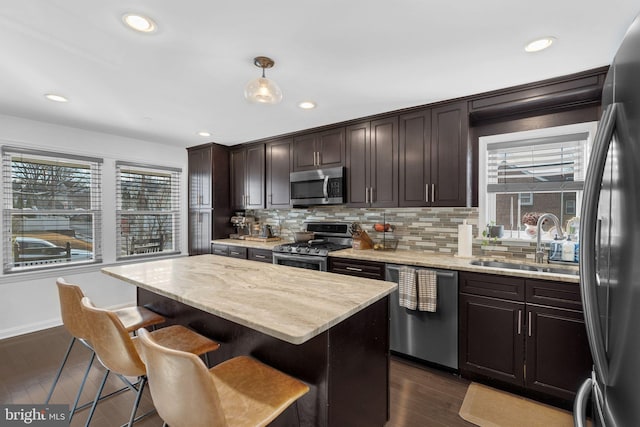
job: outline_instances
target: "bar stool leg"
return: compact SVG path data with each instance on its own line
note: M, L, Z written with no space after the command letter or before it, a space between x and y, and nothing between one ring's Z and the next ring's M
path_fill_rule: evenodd
M55 388L58 382L64 367L66 363L76 339L75 337L72 337L65 355L55 377L50 390L44 403L48 404L51 398Z
M83 388L86 382L89 373L96 355L92 350L92 354L88 365L82 381L77 393L76 398L70 411L69 418L70 422L75 412L79 402Z
M95 398L91 407L91 409L84 427L88 427L94 414L97 405L100 399L100 396L103 390L107 380L110 370L106 370L101 383L98 390Z
M128 425L128 427L132 427L135 419L135 415L137 411L147 380L146 376L143 376L140 381L138 385L138 390L130 418Z

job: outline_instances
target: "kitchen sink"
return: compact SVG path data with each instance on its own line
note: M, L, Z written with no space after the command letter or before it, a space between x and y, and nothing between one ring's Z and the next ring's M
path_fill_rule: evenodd
M558 274L575 275L575 276L579 275L579 271L570 268L550 266L539 266L519 263L488 260L475 260L470 262L471 265L506 269L530 271L534 271Z

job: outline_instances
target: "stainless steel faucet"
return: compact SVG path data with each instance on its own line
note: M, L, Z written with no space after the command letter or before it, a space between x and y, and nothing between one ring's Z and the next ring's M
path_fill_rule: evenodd
M556 228L556 233L561 240L564 236L558 217L551 213L545 213L538 218L537 227L537 241L535 257L536 263L542 263L544 260L544 256L545 252L541 245L541 239L542 225L545 220L550 219L553 221Z

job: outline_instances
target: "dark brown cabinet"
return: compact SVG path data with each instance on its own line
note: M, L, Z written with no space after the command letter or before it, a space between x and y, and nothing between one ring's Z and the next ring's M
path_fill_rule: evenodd
M464 377L495 380L566 401L572 401L582 380L589 375L592 363L581 308L579 284L561 283L530 279L460 272L460 305L459 366Z
M333 273L337 273L341 274L380 280L385 280L385 264L377 262L342 258L330 257L329 260L329 266L328 270Z
M254 248L234 245L227 245L219 243L213 243L211 246L212 253L216 255L226 256L236 258L268 263L272 263L272 251L267 249Z
M268 263L273 263L273 255L271 250L266 249L252 248L248 248L247 253L247 259L249 260Z
M346 146L347 184L348 205L352 207L398 207L398 117L391 117L348 126L346 132L347 142Z
M289 175L292 170L293 164L293 143L291 138L272 141L266 143L266 184L267 208L285 208L290 207L290 179Z
M229 221L230 216L228 179L229 175L229 153L227 148L216 144L209 144L188 149L188 233L189 255L195 255L210 253L212 239L227 237L232 231Z
M345 130L343 126L338 128L296 136L293 141L293 154L294 158L293 171L300 171L321 168L327 168L345 166Z
M233 209L261 209L265 207L265 144L262 143L245 146L231 151L231 205Z
M430 206L437 207L466 206L467 202L468 125L467 102L457 102L406 114L399 116L399 186L400 194L399 207Z

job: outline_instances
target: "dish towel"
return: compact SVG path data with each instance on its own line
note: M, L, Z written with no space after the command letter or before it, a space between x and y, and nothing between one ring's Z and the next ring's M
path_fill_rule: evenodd
M399 270L399 306L412 310L416 310L417 306L417 300L416 273L415 269L407 267L401 267Z
M418 272L418 310L421 311L435 312L437 307L437 275L436 271L423 269L419 269Z

